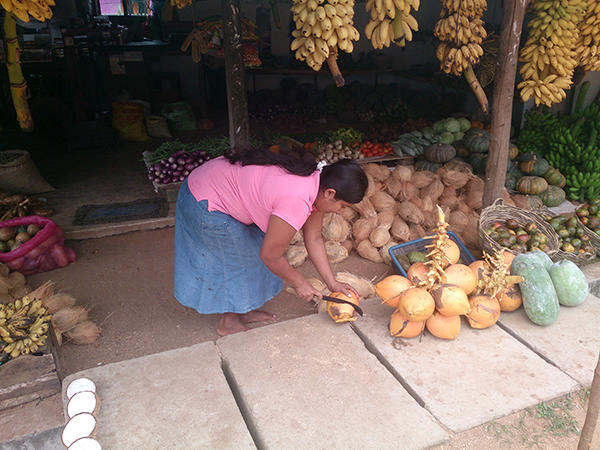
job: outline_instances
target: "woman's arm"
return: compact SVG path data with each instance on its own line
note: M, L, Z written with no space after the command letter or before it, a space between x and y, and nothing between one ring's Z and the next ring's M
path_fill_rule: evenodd
M321 298L321 293L314 288L304 277L287 262L284 255L296 231L292 226L279 217L272 215L270 218L269 223L261 249L260 254L260 258L269 269L277 276L281 278L295 289L298 297L310 302L316 296Z

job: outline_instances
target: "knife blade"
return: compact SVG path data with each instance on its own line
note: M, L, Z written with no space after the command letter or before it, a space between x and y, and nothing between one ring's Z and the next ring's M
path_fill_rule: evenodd
M355 311L361 316L363 316L363 312L361 308L357 305L349 301L330 296L326 295L322 295L323 300L329 301L335 303L344 304L348 304L354 307Z

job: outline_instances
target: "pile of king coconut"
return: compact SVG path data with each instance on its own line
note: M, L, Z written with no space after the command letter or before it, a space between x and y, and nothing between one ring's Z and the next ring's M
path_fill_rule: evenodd
M362 257L373 262L391 264L389 248L398 244L431 235L437 223L436 205L440 205L449 222L449 230L457 234L469 249L479 250L478 233L478 222L482 204L484 181L472 173L468 164L452 162L434 172L426 171L415 171L412 166L397 166L392 169L385 165L371 163L362 165L369 181L367 193L360 203L344 208L341 214L329 213L325 215L322 231L330 263L342 262L354 250ZM287 260L294 268L299 266L307 259L307 252L302 240L302 234L298 231L286 253ZM504 199L506 204L529 209L530 199L522 195L511 196L505 188Z

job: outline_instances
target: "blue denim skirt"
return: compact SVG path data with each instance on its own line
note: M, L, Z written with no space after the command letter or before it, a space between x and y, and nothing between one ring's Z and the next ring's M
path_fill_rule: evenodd
M245 225L228 215L218 211L208 211L208 201L197 202L185 181L179 190L176 207L174 250L174 297L184 305L196 309L199 313L208 314L231 312L241 314L257 309L280 292L283 288L283 281L272 273L260 259L259 254L264 238L264 233L255 225Z

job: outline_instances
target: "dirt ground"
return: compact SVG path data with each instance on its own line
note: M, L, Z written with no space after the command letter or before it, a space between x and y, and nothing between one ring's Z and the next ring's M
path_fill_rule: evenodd
M61 377L88 368L217 339L216 328L219 315L201 315L177 302L172 295L173 228L139 232L98 239L66 242L78 255L77 262L65 268L28 277L29 285L34 288L48 280L54 280L58 288L73 295L80 304L90 308L90 318L102 326L102 334L95 344L79 346L68 343L59 348L57 365ZM449 443L434 448L437 450L474 449L573 449L577 447L578 433L584 423L589 391L581 391L510 415L453 436ZM277 315L278 322L314 313L314 307L284 291L265 305L265 309ZM394 272L388 265L371 263L354 255L341 263L333 265L334 272L348 271L372 280L378 280ZM317 275L311 263L305 263L299 268L306 277Z

